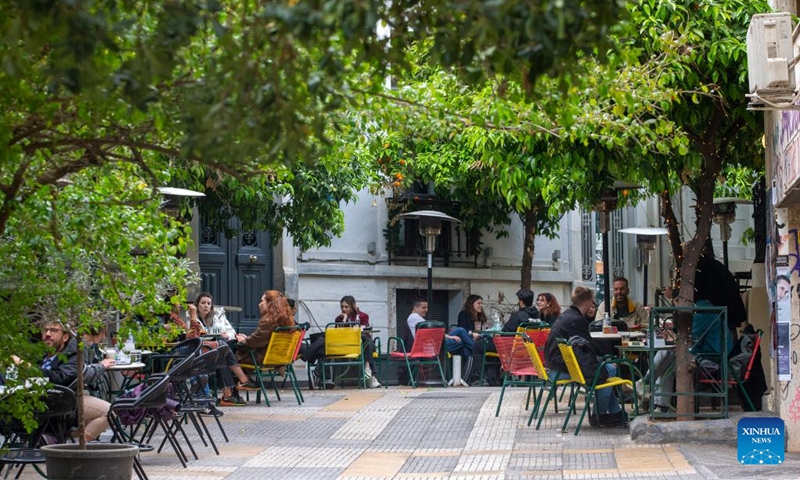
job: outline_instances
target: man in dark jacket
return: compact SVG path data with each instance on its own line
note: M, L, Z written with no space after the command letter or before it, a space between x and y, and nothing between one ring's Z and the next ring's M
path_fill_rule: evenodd
M523 323L539 321L540 315L538 309L533 305L534 297L534 292L529 289L521 289L515 293L517 294L519 310L512 315L502 328L502 332L514 333L522 322Z
M574 289L571 296L571 305L561 313L552 326L545 347L545 357L551 375L555 375L558 379L569 378L568 369L560 352L557 339L569 339L576 336L586 339L587 345L592 346L589 324L595 316L596 308L593 290L580 286ZM625 421L621 412L621 408L611 388L597 390L597 401L594 408L599 409L601 425L607 426L624 425ZM616 376L616 369L615 365L606 365L609 376ZM590 424L595 418L593 414L590 418ZM591 381L591 376L586 381Z
M43 358L41 363L42 373L54 384L64 386L70 386L77 378L77 342L65 328L63 324L56 322L49 322L43 327L42 334L42 340L49 348L47 355Z

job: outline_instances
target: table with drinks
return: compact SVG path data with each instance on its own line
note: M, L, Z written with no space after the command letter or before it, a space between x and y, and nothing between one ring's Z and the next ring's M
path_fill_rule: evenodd
M607 354L616 355L616 347L623 345L627 346L631 341L638 341L644 338L645 334L641 332L612 332L591 332L592 342L600 354Z
M129 350L124 348L120 350L113 348L107 348L104 353L106 359L113 359L115 364L106 368L106 374L108 382L108 388L107 395L109 401L112 401L114 396L124 392L132 387L134 380L137 380L141 371L147 365L141 360L148 355L152 354L152 351L133 348ZM129 344L127 348L131 348Z

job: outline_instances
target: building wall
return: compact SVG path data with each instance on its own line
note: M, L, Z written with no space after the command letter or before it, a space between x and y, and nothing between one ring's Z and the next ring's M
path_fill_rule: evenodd
M383 232L387 221L386 199L362 191L358 202L342 205L345 218L345 230L341 237L333 239L330 247L301 252L293 246L291 237L285 234L281 249L286 296L300 300L299 318L321 329L339 314L339 299L345 295L354 295L361 310L369 314L374 327L381 329L383 340L394 334L394 322L397 314L396 289L418 289L424 297L427 287L427 263L423 253L416 265L390 265ZM477 268L442 267L437 264L433 269L433 289L449 291L449 323L454 323L465 297L473 293L481 295L487 305L487 313L491 314L501 295L505 298L496 310L505 314L516 301L515 292L519 289L523 233L521 221L514 216L507 238L497 239L491 232L484 235L484 254L479 257ZM551 291L562 304L567 304L571 290L581 278L574 268L581 263L571 247L579 242L579 230L575 214L568 214L561 220L561 235L553 240L537 237L532 287L535 292Z
M342 205L345 218L345 230L341 237L332 239L331 246L302 252L293 246L290 236L285 235L280 249L287 296L300 300L299 319L322 328L339 314L339 299L345 295L353 295L363 311L369 313L374 326L383 330L379 336L386 337L394 334L393 322L397 315L394 292L398 289L419 289L424 297L427 287L426 257L422 254L416 266L390 265L383 232L388 219L385 198L371 195L367 190L361 192L357 202ZM449 291L450 323L455 323L457 314L465 297L473 293L483 296L489 316L495 308L505 318L515 302L515 293L519 286L523 236L523 225L515 215L508 229L509 237L498 239L491 233L484 234L484 254L479 257L477 268L433 267L433 289ZM580 217L579 212L572 212L562 218L560 235L554 239L536 237L532 288L536 293L549 292L554 294L563 307L568 306L571 289L580 283L595 289L594 281L584 281L581 276L582 263ZM648 303L654 303L654 290L668 284L672 266L669 246L664 236L659 241L648 269ZM641 300L643 289L643 270L634 236L619 234L624 244L624 274L629 280L633 299ZM741 270L749 270L754 248L741 245L739 241L745 228L752 224L750 205L738 210L729 247L733 267L741 258ZM622 226L661 226L657 199L653 198L637 206L624 209L622 213ZM687 231L693 230L694 220L690 192L682 192L678 201L680 207L677 213ZM716 251L721 255L721 245L718 239ZM712 232L719 239L716 227Z

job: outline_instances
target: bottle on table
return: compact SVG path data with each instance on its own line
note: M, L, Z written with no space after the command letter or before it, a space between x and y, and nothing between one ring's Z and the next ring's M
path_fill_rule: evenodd
M612 330L612 326L610 317L608 313L607 312L604 314L602 328L602 333L607 334L609 334L613 333Z

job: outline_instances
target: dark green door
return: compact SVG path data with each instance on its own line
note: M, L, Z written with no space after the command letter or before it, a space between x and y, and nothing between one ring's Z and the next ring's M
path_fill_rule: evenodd
M199 252L202 289L212 294L215 304L240 308L241 312L229 311L227 317L238 331L248 334L254 330L259 320L258 304L264 291L272 288L272 259L273 251L268 232L241 231L233 238L227 239L221 234L201 225L201 234Z

